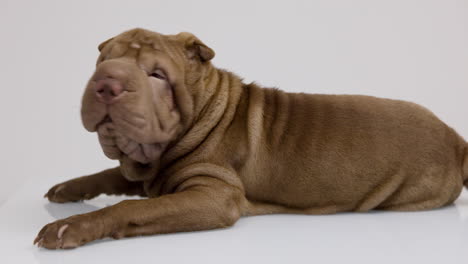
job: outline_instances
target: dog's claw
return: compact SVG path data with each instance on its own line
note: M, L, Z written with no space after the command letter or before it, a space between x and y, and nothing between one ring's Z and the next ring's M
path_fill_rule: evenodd
M57 238L60 239L62 238L63 234L68 227L70 225L66 224L62 226L61 226L58 231L57 234Z
M34 241L33 245L35 245L39 247L40 247L42 246L43 238L36 237L36 239Z

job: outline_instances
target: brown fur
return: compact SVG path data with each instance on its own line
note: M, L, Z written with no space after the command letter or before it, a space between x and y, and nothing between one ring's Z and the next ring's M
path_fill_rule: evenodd
M288 93L275 89L266 89L253 84L246 84L234 74L214 67L209 61L215 56L212 50L191 34L163 35L136 28L100 44L101 56L83 97L82 115L84 126L90 131L98 131L103 150L109 157L120 161L120 167L55 185L46 195L52 202L65 202L89 199L99 194L137 194L150 197L143 200L130 200L87 214L74 216L46 225L35 240L40 246L48 248L72 248L103 237L122 237L210 229L231 226L242 216L275 213L326 214L346 211L391 210L423 210L441 207L454 201L468 182L468 145L458 134L425 108L412 103L366 96L301 94ZM97 101L93 88L98 80L110 75L123 84L128 92L110 106ZM162 69L168 80L162 81L148 76L157 68Z

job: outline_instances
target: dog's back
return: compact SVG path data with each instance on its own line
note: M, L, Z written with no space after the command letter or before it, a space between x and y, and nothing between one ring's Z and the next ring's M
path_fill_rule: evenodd
M251 84L246 95L250 100L247 111L250 124L247 133L259 140L249 150L249 159L239 173L250 199L277 204L292 208L302 208L306 211L328 213L347 210L365 211L373 209L416 210L435 208L451 203L459 196L468 170L466 161L464 173L462 168L465 157L466 142L454 131L428 110L414 103L366 96L342 95L323 95L286 93L276 89L264 89Z

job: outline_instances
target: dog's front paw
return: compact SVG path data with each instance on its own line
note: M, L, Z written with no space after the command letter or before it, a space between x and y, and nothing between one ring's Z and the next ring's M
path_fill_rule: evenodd
M96 221L91 222L91 218L86 215L77 215L48 224L41 229L34 241L39 247L43 247L49 249L68 249L77 247L94 240L100 238L103 232L98 228L101 228Z
M73 202L90 199L96 196L88 191L84 184L76 180L73 180L58 184L52 187L44 196L44 197L49 199L49 201L58 203Z

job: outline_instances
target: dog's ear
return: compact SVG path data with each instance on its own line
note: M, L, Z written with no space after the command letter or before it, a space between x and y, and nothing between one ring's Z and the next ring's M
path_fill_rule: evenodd
M209 61L214 58L215 54L215 52L194 35L190 33L186 32L182 32L175 36L179 39L179 40L183 42L185 47L187 51L188 57L192 59L197 57L200 61L205 62Z
M100 44L99 43L98 49L100 53L108 43L114 39L115 38L111 38L105 41Z

